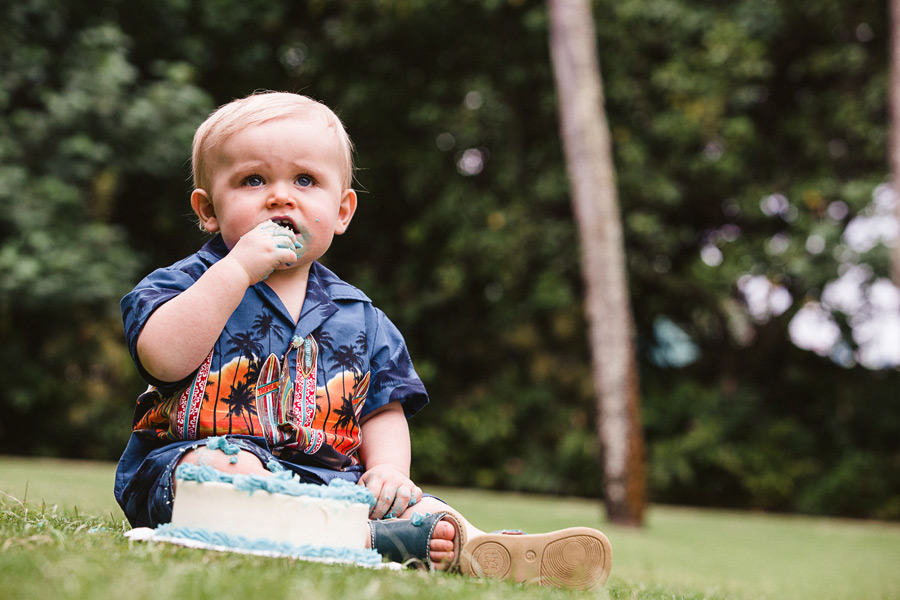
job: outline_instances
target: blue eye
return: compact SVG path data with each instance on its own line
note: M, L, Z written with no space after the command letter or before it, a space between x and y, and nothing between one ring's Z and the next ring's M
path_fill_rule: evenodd
M251 187L255 187L262 186L264 183L263 179L257 175L251 175L244 180L244 184Z
M314 184L314 180L310 176L306 175L302 175L297 177L296 182L298 186L303 187L309 187Z

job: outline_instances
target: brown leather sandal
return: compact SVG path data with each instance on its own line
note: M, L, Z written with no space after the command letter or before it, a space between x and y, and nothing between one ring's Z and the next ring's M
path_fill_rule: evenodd
M585 527L573 527L549 533L529 535L519 531L496 532L474 537L464 546L460 562L461 573L479 577L494 578L574 589L591 589L600 587L605 583L611 570L612 556L611 546L606 536L598 530Z

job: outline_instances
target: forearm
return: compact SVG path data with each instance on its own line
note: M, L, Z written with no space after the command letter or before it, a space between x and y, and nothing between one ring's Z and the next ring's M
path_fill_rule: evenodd
M408 478L411 461L411 446L408 425L401 405L397 402L393 402L371 416L361 426L361 442L359 450L359 456L367 471L379 465L390 465L395 467Z
M226 257L209 268L191 287L162 305L150 316L139 336L137 343L137 352L142 365L152 376L163 381L179 381L197 369L207 356L221 333L230 316L240 303L249 285L249 280L245 270L238 264Z
M359 451L360 457L365 467L365 471L360 480L360 484L366 486L376 499L376 503L369 515L372 519L400 516L411 506L422 500L422 490L409 479L411 451L408 426L400 403L393 402L369 417L361 426L361 445Z

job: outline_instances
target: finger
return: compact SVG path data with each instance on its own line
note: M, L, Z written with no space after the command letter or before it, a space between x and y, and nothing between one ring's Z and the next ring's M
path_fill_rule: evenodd
M372 494L376 501L370 512L370 517L373 519L379 519L385 513L382 499L381 501L383 485L381 481L374 478L369 478L367 479L361 480L370 493Z
M396 495L396 488L385 486L382 490L375 508L377 518L383 518L391 513Z
M285 229L279 231L275 231L271 234L271 238L276 241L278 247L294 250L297 246L297 243L293 233Z
M281 227L272 221L267 221L260 223L257 227L258 231L264 232L272 236L277 235L275 234L284 228Z
M294 266L297 262L297 258L295 254L292 250L279 247L278 252L277 258L278 262L276 266L279 267L285 267L289 268ZM288 255L287 252L291 252Z
M307 250L302 241L295 236L289 229L283 229L283 233L278 233L272 236L276 239L276 246L279 248L289 250L293 253L293 259L298 260L305 254Z
M296 238L294 232L288 228L277 224L270 221L266 221L257 226L260 231L264 232L273 238L280 237L288 238L292 245Z
M292 231L286 228L281 227L277 227L272 233L272 237L285 238L290 242L291 246L294 246L296 243L296 237Z
M390 510L386 515L387 518L398 518L402 516L408 508L410 496L409 493L403 490L399 490L396 494L390 508Z
M397 490L394 502L392 506L391 514L398 517L402 516L408 509L415 505L418 501L415 494L415 486L411 487L404 486Z

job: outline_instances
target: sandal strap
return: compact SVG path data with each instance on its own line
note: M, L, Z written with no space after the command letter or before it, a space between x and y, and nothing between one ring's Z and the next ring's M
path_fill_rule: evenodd
M452 521L457 532L457 541L460 535L461 525L453 515L447 512L439 512L413 519L393 519L370 521L370 533L371 547L389 560L415 568L434 569L430 556L430 543L437 524L445 518ZM455 550L453 562L450 566L450 570L456 569L460 552Z

